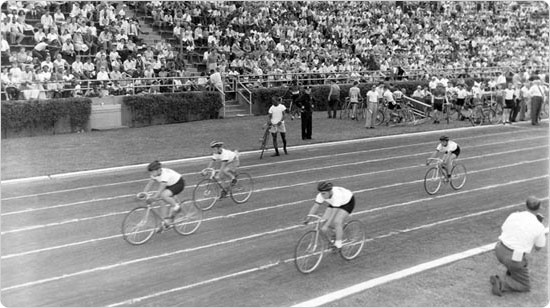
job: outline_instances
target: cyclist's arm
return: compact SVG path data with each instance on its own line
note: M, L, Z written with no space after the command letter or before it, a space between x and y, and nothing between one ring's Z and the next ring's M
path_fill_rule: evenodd
M212 168L214 163L215 163L216 160L214 159L212 159L209 163L207 167L205 168L208 169Z
M430 159L436 158L440 152L437 150L435 151L434 152L429 158L428 158L426 162L427 164L429 163Z
M159 185L158 189L153 195L151 198L155 199L160 197L161 194L164 189L165 191L167 184L164 182L160 182Z
M154 184L155 180L151 179L150 178L143 191L144 192L148 192L153 184Z
M320 205L319 203L315 202L311 209L310 210L308 214L308 215L312 215L316 214L317 211Z

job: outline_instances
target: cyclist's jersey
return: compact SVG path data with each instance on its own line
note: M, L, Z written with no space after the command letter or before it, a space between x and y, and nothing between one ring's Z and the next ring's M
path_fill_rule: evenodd
M329 204L333 207L340 207L345 205L349 203L349 202L353 196L353 193L349 190L342 187L333 186L332 191L332 197L329 199L325 199L322 195L321 193L318 193L315 200L315 203L322 204L323 202L327 202Z
M403 98L403 93L401 91L397 90L393 92L394 98L396 102L401 103Z
M214 153L212 156L212 159L216 161L221 161L232 162L236 159L237 155L237 153L236 152L225 149L222 149L222 150L221 154Z
M349 92L350 98L350 102L355 102L356 104L359 100L360 89L359 88L354 86L355 87L350 88Z
M165 168L161 168L161 174L158 176L151 176L152 179L160 183L166 183L167 187L175 184L179 181L182 176L177 172L171 169Z
M454 151L458 148L458 144L453 141L449 140L446 147L439 143L436 149L438 152L449 153L453 152Z

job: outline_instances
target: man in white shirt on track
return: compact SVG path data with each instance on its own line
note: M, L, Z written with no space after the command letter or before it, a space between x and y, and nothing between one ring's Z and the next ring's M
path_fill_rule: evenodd
M280 104L280 99L273 99L272 101L273 105L269 108L268 113L268 125L270 125L270 132L272 136L275 153L271 156L280 156L277 142L277 132L279 132L281 136L283 143L283 149L286 155L288 154L286 146L287 145L286 138L286 128L284 122L284 118L286 107L282 104Z
M499 262L505 266L507 270L503 276L495 275L490 277L490 281L492 285L492 293L501 297L503 292L526 292L530 291L531 287L529 276L527 256L532 250L533 246L537 251L545 246L547 241L545 228L542 222L544 218L538 211L540 209L541 201L534 197L528 197L526 201L526 211L516 212L510 214L504 222L501 228L502 232L495 247L495 254Z

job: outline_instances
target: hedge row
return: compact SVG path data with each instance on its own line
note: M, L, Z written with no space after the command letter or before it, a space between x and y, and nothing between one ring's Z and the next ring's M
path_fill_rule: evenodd
M149 95L129 96L123 97L123 104L129 109L132 116L132 127L145 126L159 124L167 124L218 118L219 111L223 106L221 95L216 92L183 92L178 93L159 95Z
M3 101L1 107L1 116L2 138L6 138L9 133L17 133L27 129L30 133L30 135L39 134L44 131L49 131L55 134L54 128L57 122L63 120L68 120L72 132L76 132L85 129L90 117L92 101L88 98L66 98L64 99L41 100L19 101Z

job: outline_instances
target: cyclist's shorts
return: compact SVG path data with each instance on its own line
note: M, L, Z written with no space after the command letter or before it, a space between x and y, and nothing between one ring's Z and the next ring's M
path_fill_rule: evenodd
M444 100L434 99L434 110L441 111L443 110L443 106Z
M504 108L514 108L515 106L514 100L505 100L505 104Z
M352 197L348 203L340 207L334 207L330 205L328 207L343 209L344 210L351 214L354 208L355 204L355 199L353 195Z
M284 123L279 124L281 125L272 125L270 129L269 128L270 133L275 134L278 132L282 133L286 133L286 128Z
M452 154L453 154L457 157L459 156L460 152L460 147L458 146L456 147L458 148L453 151L449 153Z
M390 102L389 102L387 106L388 108L388 109L392 110L396 109L400 109L400 105L396 103Z
M461 106L463 106L465 103L465 99L463 98L457 98L456 103L456 105Z
M180 177L180 180L174 184L170 186L167 186L166 189L171 191L173 196L177 195L183 191L185 186L185 181L184 183L183 177Z
M228 168L233 171L237 171L236 170L238 166L239 168L240 164L239 158L235 158L233 161L229 162L226 164L227 168Z

